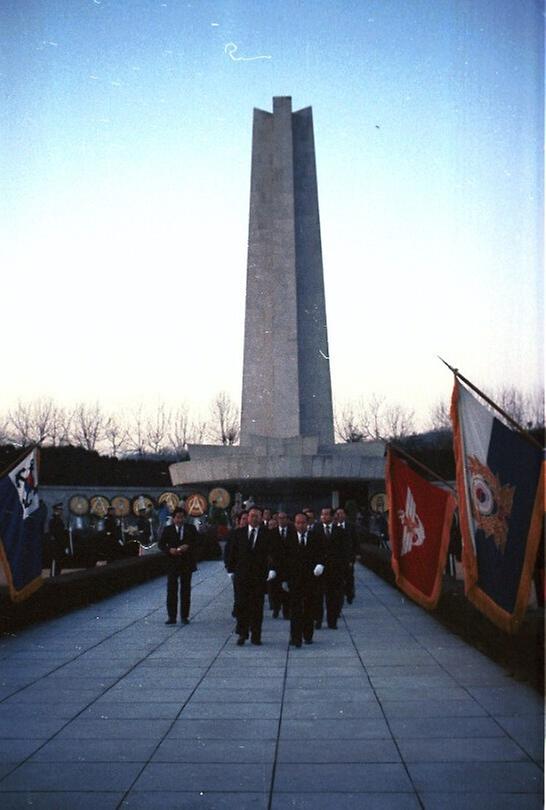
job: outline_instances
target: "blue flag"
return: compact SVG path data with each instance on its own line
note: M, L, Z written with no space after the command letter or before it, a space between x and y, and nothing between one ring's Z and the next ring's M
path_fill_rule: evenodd
M18 462L0 478L0 558L6 577L10 595L12 601L22 601L41 586L42 548L43 536L38 517L39 498L38 493L38 451L35 447L23 460Z
M540 448L532 445L518 432L508 427L456 380L452 400L452 414L461 528L466 592L469 599L496 624L508 632L516 630L526 610L542 527L543 507L541 478L543 474L543 454Z

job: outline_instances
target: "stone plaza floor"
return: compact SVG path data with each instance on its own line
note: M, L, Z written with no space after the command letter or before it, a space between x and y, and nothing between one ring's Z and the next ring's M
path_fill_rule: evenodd
M63 810L157 809L244 810L343 810L360 807L369 810L474 810L535 810L543 806L543 705L538 695L437 623L435 619L368 570L357 565L357 598L344 609L338 630L317 630L313 644L297 649L288 646L289 624L265 611L262 646L236 646L231 615L231 584L220 562L204 562L194 577L191 624L165 627L165 579L159 578L96 604L3 638L0 648L0 807Z

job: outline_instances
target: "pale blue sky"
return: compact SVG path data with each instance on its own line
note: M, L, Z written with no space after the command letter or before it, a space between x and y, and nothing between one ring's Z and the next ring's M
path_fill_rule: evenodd
M271 109L272 95L292 95L294 109L313 106L333 387L338 402L376 392L425 414L434 401L450 396L451 377L435 356L441 354L487 391L505 383L533 389L542 374L543 4L527 0L422 0L176 2L167 0L5 0L0 6L2 61L0 233L7 317L2 318L4 407L34 396L52 396L64 405L99 397L108 409L183 399L203 406L220 388L240 397L251 145L252 107Z

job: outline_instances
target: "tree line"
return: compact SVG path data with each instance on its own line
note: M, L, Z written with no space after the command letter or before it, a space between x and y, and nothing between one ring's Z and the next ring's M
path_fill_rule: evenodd
M18 401L15 407L0 415L0 443L27 446L35 443L56 447L71 446L104 453L114 457L156 455L181 456L190 444L209 443L227 445L237 444L239 437L239 409L226 392L219 392L211 402L206 417L192 412L185 402L170 410L161 401L153 413L139 407L132 412L111 413L106 410L97 402L92 404L81 402L70 409L58 404L51 398L40 398L29 401Z
M421 432L442 432L451 430L450 407L448 400L440 400L432 406L427 417L418 424L414 409L395 403L390 402L384 397L373 394L369 397L346 403L337 410L335 417L335 429L338 440L349 443L381 439L393 441L403 439ZM522 392L512 386L502 386L491 394L490 398L522 427L531 431L544 428L544 395L541 390L532 394Z
M131 413L110 413L97 402L93 404L81 402L70 408L63 407L50 398L40 398L26 402L22 401L0 416L0 444L27 446L34 443L54 447L73 446L119 458L124 457L167 456L182 457L190 444L237 445L241 426L239 408L225 391L220 391L211 401L206 415L193 412L186 402L171 410L161 401L153 412L138 408ZM426 418L418 421L414 409L388 401L384 396L372 395L337 405L334 417L336 440L350 443L382 439L395 441L415 435L420 432L451 430L448 400L436 402ZM492 399L523 427L532 430L544 428L544 400L541 393L530 395L505 385L492 394Z

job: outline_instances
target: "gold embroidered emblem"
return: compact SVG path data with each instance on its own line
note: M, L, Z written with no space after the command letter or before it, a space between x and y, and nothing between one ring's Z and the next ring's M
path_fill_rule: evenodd
M501 484L499 477L483 464L474 456L469 456L468 461L471 477L472 511L478 527L483 530L486 536L492 538L498 550L504 554L507 541L508 531L508 520L511 514L515 490L514 486Z

